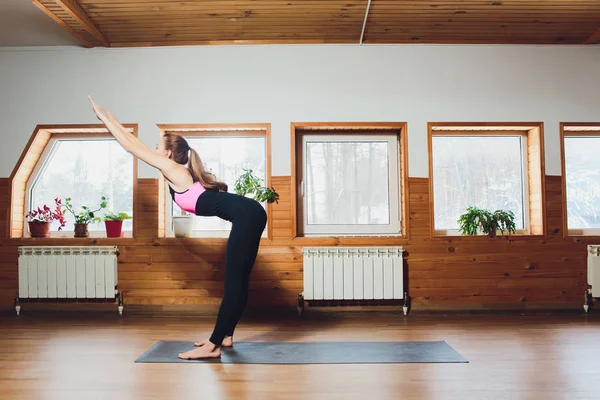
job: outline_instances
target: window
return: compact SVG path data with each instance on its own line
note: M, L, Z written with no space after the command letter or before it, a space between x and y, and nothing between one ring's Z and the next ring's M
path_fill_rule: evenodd
M108 210L133 214L133 156L125 151L115 139L51 139L44 152L41 159L29 180L26 196L26 205L29 209L45 204L52 206L55 198L65 199L70 197L75 208L85 205L93 210L99 208L102 195L108 198L107 206ZM90 232L102 232L106 229L103 224L93 223L87 227ZM74 218L68 211L65 215L68 229L73 226ZM132 219L123 222L123 231L132 231ZM58 231L59 226L53 223L51 231Z
M533 128L499 127L459 129L461 127L433 126L430 131L431 182L433 201L433 228L436 235L460 235L458 221L469 205L494 211L499 209L515 213L516 234L541 234L543 230L541 218L542 203L540 199L542 186L540 136L539 129Z
M135 158L124 150L107 130L104 125L39 125L36 129L10 177L11 185L11 209L9 227L9 238L29 237L29 230L24 217L31 209L47 205L52 208L55 204L54 198L65 199L70 196L74 208L79 212L81 205L98 208L103 195L108 198L108 210L115 212L126 212L134 218L123 223L124 237L132 237L135 223L134 201L136 188L137 170L137 163ZM67 222L61 232L57 232L59 227L57 223L51 224L51 237L73 238L74 218L68 211L65 215ZM105 224L91 223L88 227L91 237L105 237ZM132 134L137 136L137 126L129 124L124 125ZM100 211L97 215L102 216L104 211Z
M298 151L296 171L299 191L297 195L298 230L302 236L393 236L402 234L402 195L400 141L400 128L392 129L373 129L359 127L354 128L342 127L338 129L296 129L296 136Z
M262 180L264 185L270 185L270 175L268 165L268 154L269 126L264 124L258 126L243 126L235 127L214 125L206 126L198 125L192 129L178 130L178 128L161 125L163 132L171 132L183 135L191 146L199 155L206 169L214 174L218 180L227 182L229 192L235 193L234 186L239 176L247 170L252 170L252 174ZM193 233L195 237L228 237L231 227L231 223L216 217L194 216ZM167 183L165 183L165 202L167 222L166 236L174 236L174 230L172 216L182 214L181 208L172 200ZM266 203L262 203L264 208L268 208ZM263 235L267 235L267 229Z
M525 214L528 194L526 188L526 138L522 136L445 136L439 135L432 138L435 215L436 230L458 230L458 217L471 205L492 210L501 209L511 211L515 214L515 222L518 230L525 230Z
M566 231L569 235L600 235L600 157L600 126L563 126L561 130L563 145L563 177L566 202L566 215L565 222L567 226Z

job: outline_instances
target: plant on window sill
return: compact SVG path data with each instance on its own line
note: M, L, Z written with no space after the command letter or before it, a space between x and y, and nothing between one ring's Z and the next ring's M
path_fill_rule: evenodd
M516 226L514 220L514 213L511 211L497 210L493 212L485 209L480 209L473 206L469 206L464 214L462 214L458 220L459 226L459 230L462 235L477 235L481 233L494 238L499 230L503 236L506 230L509 234L514 234L516 230Z
M28 221L30 233L32 238L49 237L50 233L50 226L53 221L57 221L60 223L59 232L66 224L64 216L64 210L62 210L62 205L60 199L55 199L56 206L55 210L50 209L46 204L42 208L38 207L37 210L32 210L25 215Z
M279 194L272 188L267 188L262 185L263 182L261 178L254 176L251 169L244 169L244 173L240 175L235 184L234 189L236 194L244 196L248 194L254 194L253 198L259 202L265 202L269 203L278 202L279 198Z
M106 230L107 237L110 238L120 237L123 236L122 227L124 220L132 219L133 217L124 212L114 213L116 212L107 211L103 217L95 217L92 221L100 223L104 222Z
M66 210L62 212L64 213L68 211L74 216L75 220L75 232L74 237L89 237L88 224L94 222L95 213L107 207L107 199L105 196L101 196L101 202L99 208L92 210L87 206L83 205L81 207L81 211L75 211L71 202L72 199L70 197L65 199L65 204Z

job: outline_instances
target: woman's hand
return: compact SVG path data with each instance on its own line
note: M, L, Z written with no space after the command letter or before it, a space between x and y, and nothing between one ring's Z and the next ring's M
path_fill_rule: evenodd
M98 119L104 123L109 129L114 128L124 128L112 114L105 108L99 105L88 95L88 98L92 105L95 113Z
M109 131L121 144L127 151L131 151L130 143L133 139L131 134L112 114L105 108L99 105L89 96L88 97L89 101L92 103L93 109L98 119L103 122Z
M127 129L105 108L98 105L89 95L88 98L92 105L98 119L103 122L109 131L127 152L140 159L149 165L160 170L165 177L179 187L189 187L191 178L187 168L176 163L167 157L155 153L151 150L135 135L134 135Z
M103 122L107 120L108 118L107 112L104 108L99 106L91 97L92 96L88 96L88 98L92 105L95 113L99 120L103 121Z
M140 141L135 137L105 108L99 105L89 96L87 97L93 106L93 110L100 121L102 121L109 131L123 147L127 152L134 152L134 147L139 147Z

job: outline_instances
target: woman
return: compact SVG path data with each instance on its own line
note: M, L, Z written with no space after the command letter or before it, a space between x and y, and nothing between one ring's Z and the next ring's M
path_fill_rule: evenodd
M216 180L214 176L206 171L199 156L182 136L167 133L159 140L155 151L150 150L144 143L124 128L110 112L98 105L89 97L97 116L126 151L159 170L168 182L173 199L183 210L201 216L216 216L232 223L225 256L226 269L225 274L224 295L218 314L215 327L209 339L194 343L198 348L179 354L179 358L188 359L195 359L221 357L220 347L228 347L233 345L233 333L247 303L249 276L256 258L262 234L265 228L267 220L266 212L260 203L250 198L227 192L227 185Z

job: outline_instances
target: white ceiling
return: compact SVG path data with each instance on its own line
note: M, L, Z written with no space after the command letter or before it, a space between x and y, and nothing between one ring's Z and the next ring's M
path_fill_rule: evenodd
M75 38L39 9L29 0L0 0L0 47L25 46L79 46L80 44Z

